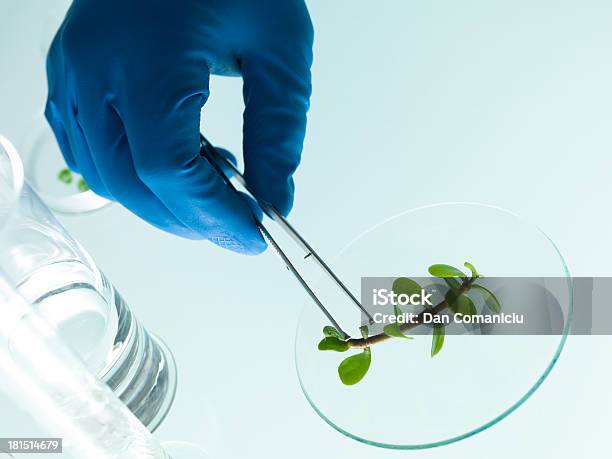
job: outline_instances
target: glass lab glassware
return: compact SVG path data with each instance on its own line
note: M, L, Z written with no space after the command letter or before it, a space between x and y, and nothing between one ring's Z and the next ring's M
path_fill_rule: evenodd
M420 449L448 444L471 436L495 424L510 414L529 398L549 374L563 349L572 315L571 283L564 259L550 239L537 227L509 212L492 206L470 203L451 203L429 206L406 212L379 224L359 237L346 248L332 267L352 291L359 295L362 277L428 277L428 266L439 263L462 267L465 261L471 262L486 277L526 277L536 279L558 279L561 285L557 301L563 320L560 331L554 334L478 335L476 330L458 335L447 334L441 353L431 358L431 328L423 335L415 335L413 340L393 339L371 347L371 365L365 377L355 386L344 386L339 379L338 366L345 358L360 351L353 349L343 353L317 350L317 345L323 336L322 328L328 324L323 315L311 304L305 305L297 328L295 352L299 382L308 401L318 414L336 430L363 443L394 449ZM362 317L334 286L322 281L318 292L331 313L351 336L359 338Z
M168 442L161 445L116 396L113 392L84 366L82 360L57 336L56 332L14 289L0 271L0 392L7 395L28 412L53 440L47 440L40 448L47 451L60 449L60 442L56 439L62 439L62 454L75 458L102 459L205 459L205 455L197 445L181 442Z
M85 361L88 368L108 385L113 391L152 432L160 423L170 409L176 391L176 367L171 353L161 340L151 334L136 320L126 303L83 248L61 225L25 180L22 165L16 150L6 138L0 136L0 268L16 288L41 316L54 326L58 333Z
M112 202L100 196L90 190L82 191L78 188L82 178L79 174L67 171L64 180L60 180L60 172L65 171L67 167L53 132L47 122L42 111L34 116L20 145L19 151L24 167L25 176L28 183L45 203L55 212L71 214L79 214L91 212L105 207Z

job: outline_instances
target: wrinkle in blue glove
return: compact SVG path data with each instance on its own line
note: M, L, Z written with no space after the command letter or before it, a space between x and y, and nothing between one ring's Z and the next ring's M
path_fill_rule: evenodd
M256 226L252 202L229 188L207 162L199 156L200 110L209 98L209 74L240 75L245 79L243 93L245 102L243 148L246 181L257 195L287 215L293 204L294 187L292 176L300 161L310 97L313 30L304 0L74 0L52 44L47 61L49 93L45 112L69 167L83 176L92 190L105 197L118 201L135 214L161 229L188 238L209 240L225 248L248 254L260 253L267 247Z

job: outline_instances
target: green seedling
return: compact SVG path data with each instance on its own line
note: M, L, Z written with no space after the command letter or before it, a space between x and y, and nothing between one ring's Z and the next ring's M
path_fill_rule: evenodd
M466 275L462 271L452 266L444 264L434 264L429 267L428 270L431 275L435 277L444 278L460 277L464 277Z
M488 309L496 314L501 312L501 304L491 291L477 282L482 276L471 263L465 261L464 265L470 272L470 276L454 266L443 264L435 264L429 267L428 271L432 276L442 279L449 287L444 300L437 305L425 307L417 317L417 320L406 323L395 323L387 325L383 328L383 333L370 336L368 326L360 327L361 338L351 338L343 339L342 334L332 326L323 327L324 338L318 343L318 349L324 351L346 352L351 349L361 349L360 353L348 357L341 362L338 368L338 373L342 383L349 386L359 383L366 375L370 367L372 355L371 346L393 338L409 340L414 338L405 333L411 329L421 324L424 312L439 315L448 308L453 312L464 315L474 315L478 313L473 301L467 294L470 290L479 293ZM397 295L402 294L411 295L420 293L422 289L418 282L405 277L399 277L393 283L392 290ZM432 358L438 355L442 350L445 340L445 325L438 324L433 327L431 349L430 354ZM394 304L394 312L396 317L403 313L398 306Z
M354 355L347 358L341 362L338 368L338 373L341 380L345 385L354 385L361 381L368 371L371 363L371 352L370 347L366 347L360 354ZM368 327L365 325L359 328L363 339L367 339L369 336L369 332Z
M410 341L413 337L404 334L402 331L398 322L390 324L386 325L383 329L383 333L388 336L398 338L409 339ZM396 318L400 316L402 313L400 309L397 305L394 305L394 310ZM395 289L396 284L398 280L395 280L393 289L394 293L399 293ZM415 285L419 287L419 290L416 291L420 293L420 286L414 281L412 281ZM404 277L399 279L405 279Z
M475 290L480 292L483 296L486 305L493 313L497 314L501 312L501 305L498 300L492 292L482 285L475 284L471 286Z
M436 356L441 350L443 346L445 337L445 330L444 326L435 325L433 329L431 349L431 357Z
M72 172L68 168L64 168L59 171L57 176L58 180L63 183L67 185L72 184L74 180ZM81 192L89 191L89 187L83 178L80 178L77 182L77 189Z
M58 173L58 180L62 182L63 183L68 184L72 183L73 179L72 173L69 169L65 168Z
M80 178L77 185L79 191L81 192L85 192L89 190L89 187L83 178Z
M343 384L348 385L354 385L361 381L368 371L371 363L371 351L369 347L367 347L359 354L351 356L342 361L339 366L338 369L339 376Z

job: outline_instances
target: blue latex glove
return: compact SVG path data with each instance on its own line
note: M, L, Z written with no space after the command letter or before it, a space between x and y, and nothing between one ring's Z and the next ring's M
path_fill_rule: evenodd
M292 176L300 161L310 95L313 29L306 7L302 0L75 0L51 46L47 63L49 94L45 113L70 168L83 175L89 186L98 194L117 201L142 218L161 229L188 238L209 240L225 248L248 254L261 253L266 245L255 225L252 202L231 190L199 154L200 110L209 97L209 74L240 75L244 78L243 94L245 103L243 148L246 180L255 193L286 215L292 207L294 188Z

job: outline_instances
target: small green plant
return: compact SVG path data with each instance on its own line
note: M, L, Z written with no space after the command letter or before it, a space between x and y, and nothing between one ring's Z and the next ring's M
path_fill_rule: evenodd
M493 293L485 287L476 282L483 277L470 262L465 262L464 266L470 271L470 275L466 275L461 269L445 264L434 264L427 269L431 276L442 279L449 289L445 296L443 301L434 306L425 307L417 316L416 320L404 323L397 322L386 325L383 329L383 333L370 336L368 326L360 326L361 338L351 338L343 339L342 334L335 328L329 325L323 328L323 338L318 345L318 350L325 351L345 352L351 349L361 349L360 353L348 357L341 362L338 367L338 373L342 383L349 386L359 383L365 376L370 368L372 355L371 346L393 338L408 340L414 339L405 333L415 327L422 324L425 312L438 315L448 308L456 314L467 315L473 315L477 314L476 306L467 293L472 290L481 294L485 304L493 313L497 314L501 312L501 305ZM393 283L392 290L396 295L404 294L411 295L420 293L422 289L418 282L405 277L399 277ZM432 358L439 354L443 347L445 339L445 326L437 323L433 328L430 354ZM394 304L394 312L397 318L402 313L398 306Z
M72 184L74 180L72 172L68 168L64 168L59 171L57 176L58 180L64 184L68 185ZM80 178L77 182L77 189L81 192L89 191L89 187L83 178Z
M85 192L89 190L89 187L83 178L80 178L77 184L77 187L80 192Z
M72 173L69 169L65 168L58 173L58 180L62 182L63 183L68 184L72 183L73 179Z

